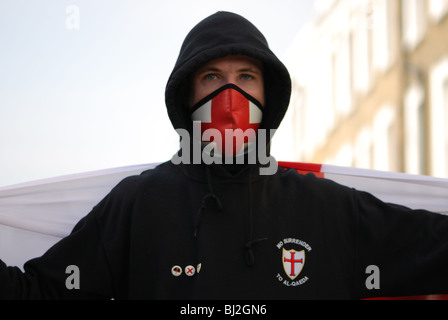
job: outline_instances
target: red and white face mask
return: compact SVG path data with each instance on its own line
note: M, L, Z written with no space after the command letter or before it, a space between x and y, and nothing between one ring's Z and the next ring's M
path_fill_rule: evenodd
M245 92L240 88L233 84L227 84L210 94L195 105L191 110L191 117L192 121L201 121L201 139L203 150L213 150L215 156L220 157L224 155L225 157L238 156L244 154L250 143L255 143L257 130L261 122L263 114L263 107L257 100ZM220 135L221 139L216 136Z

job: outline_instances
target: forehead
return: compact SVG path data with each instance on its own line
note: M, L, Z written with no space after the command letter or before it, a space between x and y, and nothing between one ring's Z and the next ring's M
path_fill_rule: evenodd
M230 55L224 57L215 59L208 62L201 66L196 72L197 73L203 72L214 69L219 70L246 70L256 72L262 72L262 63L257 59L242 55Z

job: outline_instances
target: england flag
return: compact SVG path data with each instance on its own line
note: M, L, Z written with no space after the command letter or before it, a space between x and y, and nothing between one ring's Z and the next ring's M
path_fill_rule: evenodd
M22 267L25 262L41 255L54 244L70 233L75 224L93 208L114 186L124 178L157 167L157 163L102 170L47 179L0 188L0 257L6 264ZM448 179L437 178L433 177L336 166L332 165L308 164L293 162L278 162L279 166L294 169L303 174L312 173L318 177L333 180L337 183L368 192L386 202L400 204L413 209L423 209L443 214L448 214ZM299 273L305 257L298 253L285 252L284 264L293 278Z

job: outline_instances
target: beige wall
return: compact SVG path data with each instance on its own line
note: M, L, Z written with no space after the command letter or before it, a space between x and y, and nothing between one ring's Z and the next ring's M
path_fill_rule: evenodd
M448 84L448 19L446 15L448 0L329 0L324 10L317 14L315 21L299 34L286 59L293 78L293 93L291 107L285 120L285 132L295 137L290 140L290 156L296 161L334 164L448 177L448 164L444 170L440 159L445 157L448 162L448 130L433 128L448 126L448 95L443 96L441 92L445 77Z

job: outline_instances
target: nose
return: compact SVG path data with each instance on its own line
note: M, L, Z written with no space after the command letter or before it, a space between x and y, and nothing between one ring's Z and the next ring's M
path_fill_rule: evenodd
M237 85L237 75L234 73L230 72L225 75L225 84L232 84Z

